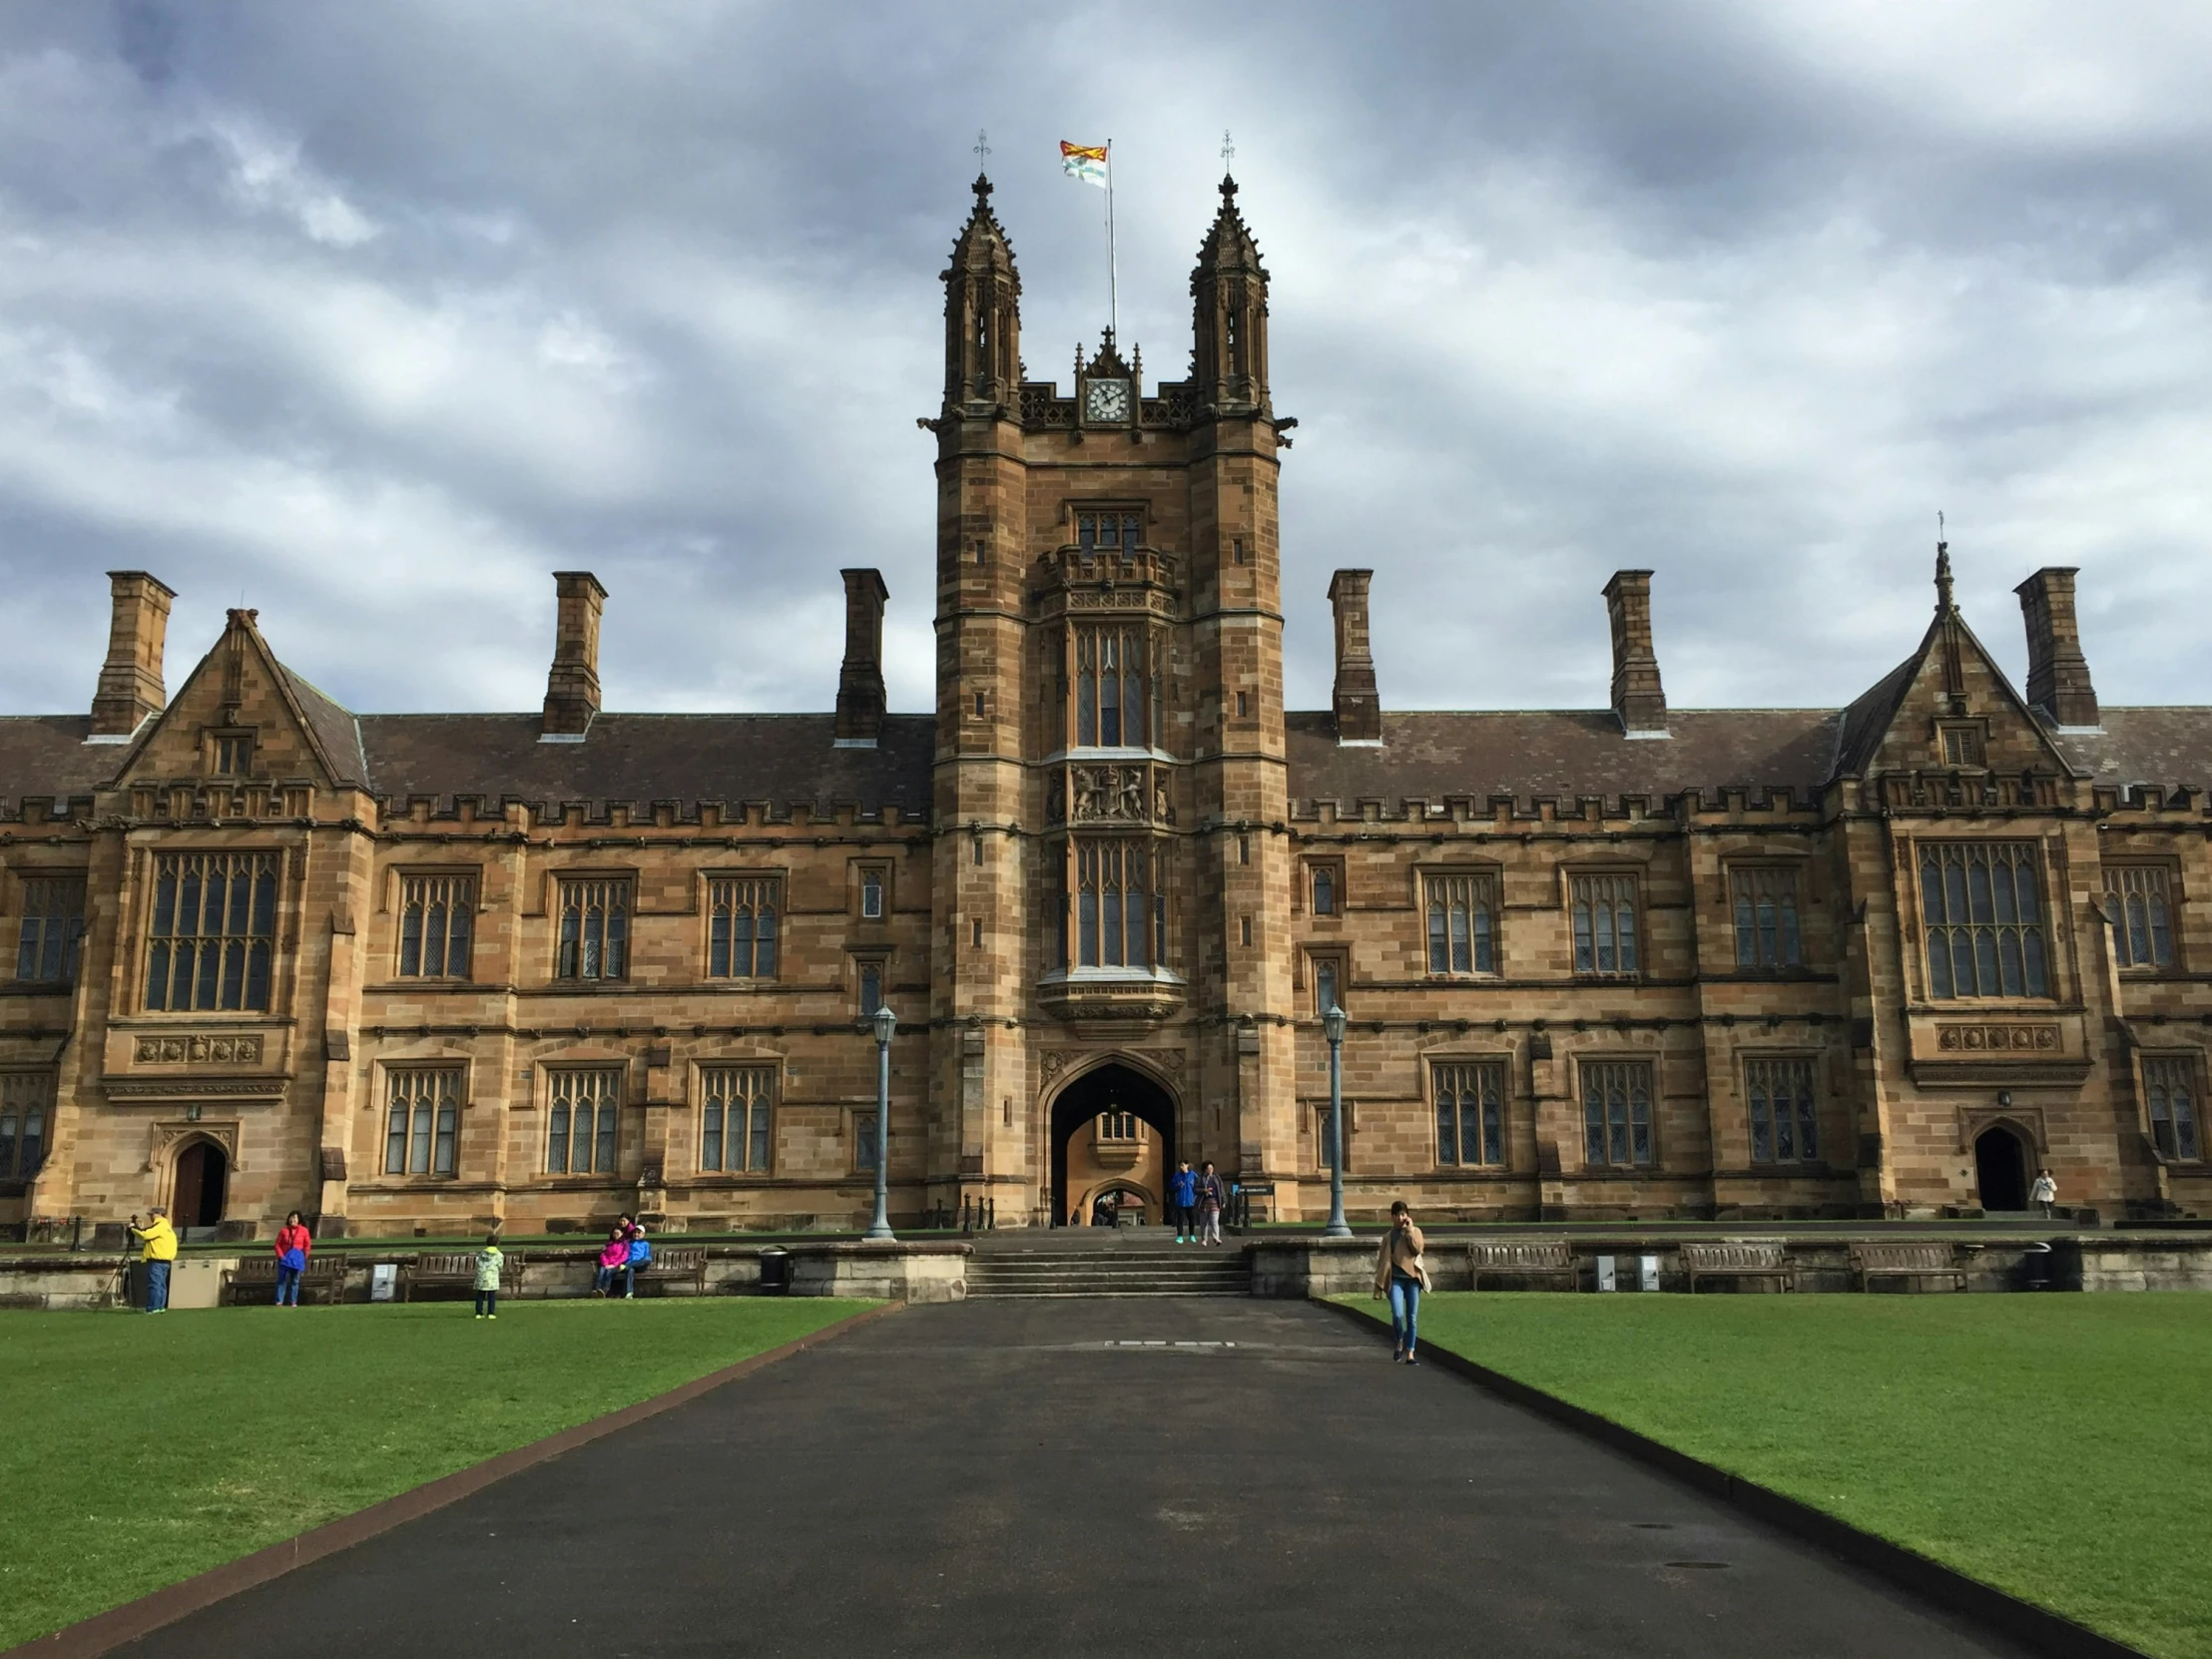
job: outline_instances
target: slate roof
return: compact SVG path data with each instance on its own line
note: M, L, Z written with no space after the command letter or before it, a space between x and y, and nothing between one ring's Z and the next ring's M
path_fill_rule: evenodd
M2055 741L2099 786L2124 788L2137 783L2212 791L2212 708L2202 707L2101 708L2102 735L2061 735Z
M314 737L330 761L337 783L344 785L367 785L371 776L363 753L357 717L280 662L278 666Z
M0 811L16 816L25 797L46 797L60 800L90 796L113 775L127 751L124 745L91 745L86 742L92 723L89 715L0 717Z

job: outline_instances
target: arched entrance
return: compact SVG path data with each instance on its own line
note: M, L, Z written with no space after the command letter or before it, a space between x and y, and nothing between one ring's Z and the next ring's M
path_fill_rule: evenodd
M222 1221L227 1195L228 1161L222 1147L203 1139L190 1143L177 1156L170 1211L173 1225L180 1229L191 1227L215 1227Z
M1992 1125L1975 1138L1974 1149L1978 1191L1983 1211L2024 1211L2027 1207L2028 1182L2026 1149L2018 1133L2006 1125Z
M1165 1179L1175 1160L1175 1101L1159 1082L1133 1067L1111 1062L1070 1081L1054 1099L1051 1116L1052 1212L1055 1226L1089 1223L1097 1198L1115 1191L1142 1203L1146 1223L1157 1225L1164 1219Z

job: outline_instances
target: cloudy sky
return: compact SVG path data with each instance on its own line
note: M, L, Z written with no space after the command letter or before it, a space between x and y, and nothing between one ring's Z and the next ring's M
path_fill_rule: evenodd
M2044 563L2081 566L2085 645L2107 703L2203 702L2212 576L2212 8L2197 0L1581 4L750 5L681 0L13 1L0 11L0 557L10 599L0 713L84 708L105 642L107 568L146 567L176 587L171 686L243 599L291 665L358 710L533 709L542 695L557 568L591 568L612 590L601 665L610 708L827 710L840 647L839 566L880 565L891 592L892 706L930 706L931 439L913 426L939 399L941 267L967 204L978 127L1025 281L1024 348L1033 375L1058 378L1106 319L1098 195L1058 175L1056 140L1116 141L1122 325L1157 377L1179 377L1188 352L1188 276L1231 129L1243 205L1271 267L1275 402L1302 421L1282 485L1293 706L1328 703L1327 573L1372 565L1382 698L1391 707L1600 706L1608 670L1600 585L1616 567L1653 567L1660 662L1677 706L1844 702L1908 652L1927 616L1936 511L1946 512L1967 615L2017 676L2023 654L2013 584Z

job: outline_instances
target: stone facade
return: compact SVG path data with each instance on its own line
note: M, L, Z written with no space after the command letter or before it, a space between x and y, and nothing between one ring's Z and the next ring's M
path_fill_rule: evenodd
M1847 710L1669 710L1641 570L1606 585L1614 706L1598 711L1394 714L1383 707L1369 625L1371 570L1338 572L1333 709L1284 711L1277 474L1290 439L1268 389L1267 275L1228 182L1195 271L1192 375L1151 389L1111 335L1076 363L1073 392L1025 377L1014 257L982 182L949 264L937 459L937 708L927 717L884 712L879 575L845 571L847 638L832 716L645 716L600 709L598 580L565 572L545 707L530 715L353 716L282 665L244 609L171 699L161 669L171 592L142 571L114 576L115 627L89 715L0 718L0 927L21 946L0 1000L0 1226L40 1236L182 1198L188 1224L266 1231L294 1207L335 1231L397 1236L589 1227L624 1209L676 1230L852 1225L869 1212L876 1049L861 1017L878 997L892 1008L890 1207L900 1225L986 1201L999 1226L1048 1223L1101 1182L1099 1114L1136 1117L1147 1189L1176 1157L1272 1183L1276 1216L1316 1217L1328 1206L1326 998L1342 1004L1350 1208L1475 1219L1933 1214L2013 1205L2046 1163L2065 1203L2140 1216L2212 1212L2200 1105L2212 1020L2211 709L2098 709L2064 570L2022 584L2032 663L2026 698L2009 686L1954 607L1941 554L1934 620L1908 659Z

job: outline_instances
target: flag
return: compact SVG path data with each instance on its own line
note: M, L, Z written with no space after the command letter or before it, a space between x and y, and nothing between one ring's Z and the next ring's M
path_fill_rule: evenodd
M1103 189L1107 187L1109 152L1106 146L1082 146L1061 141L1060 148L1064 170L1069 176Z

